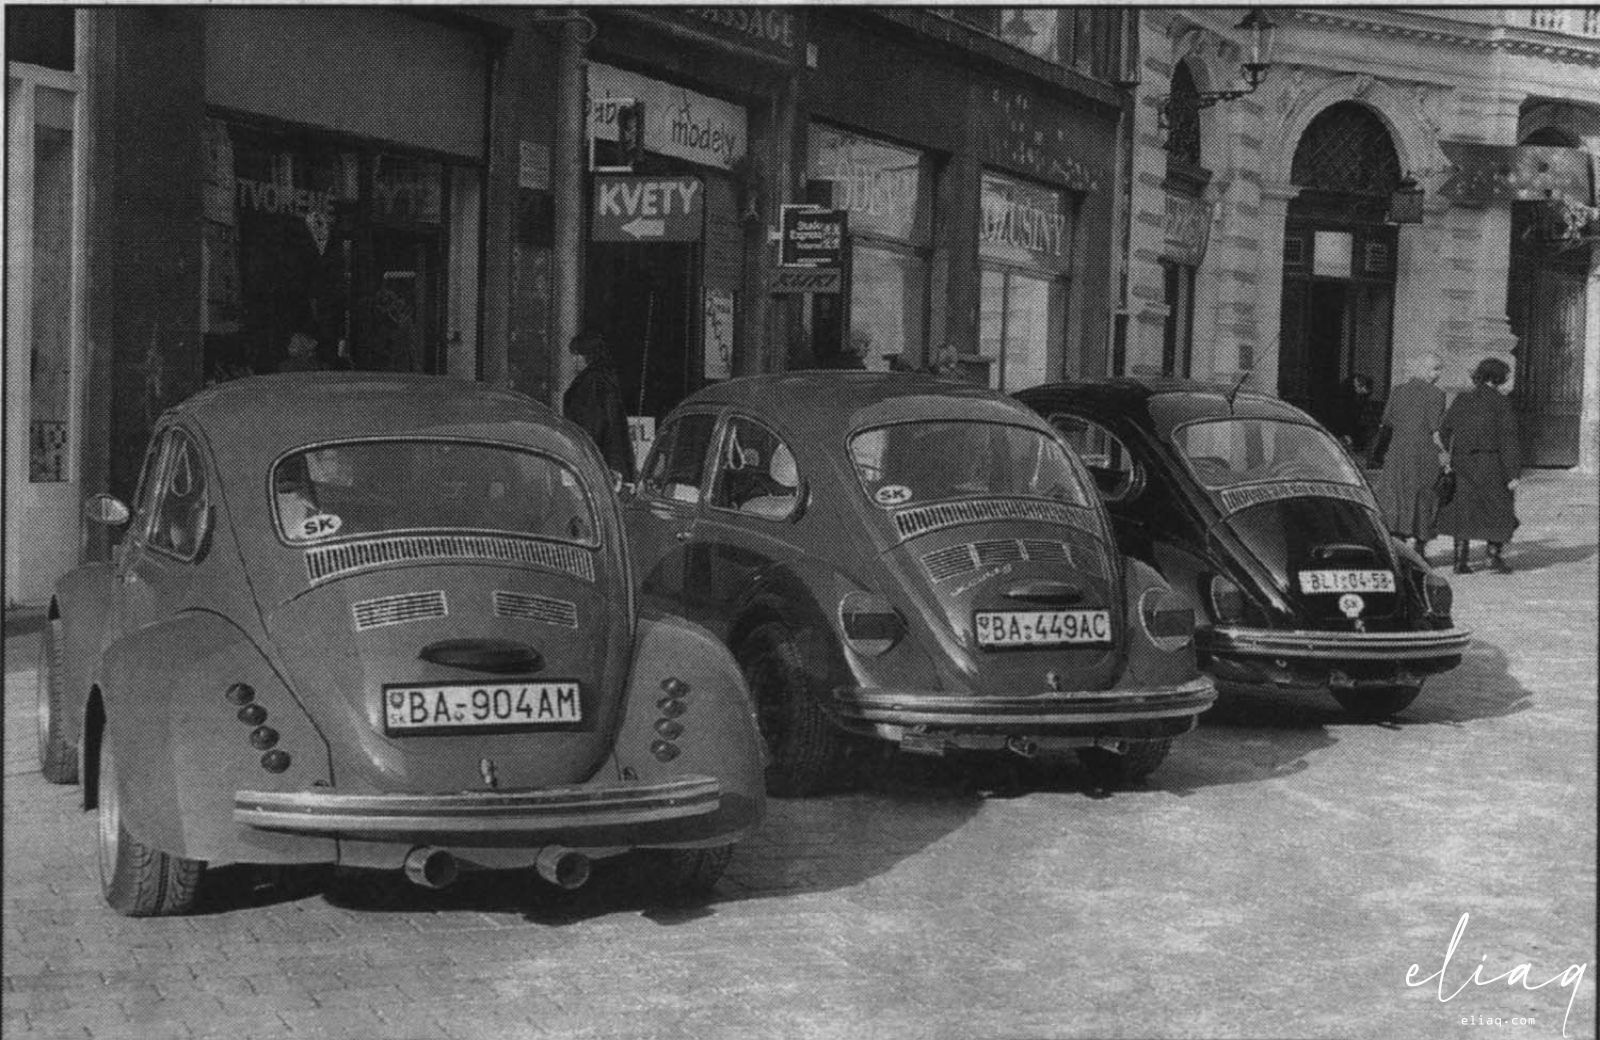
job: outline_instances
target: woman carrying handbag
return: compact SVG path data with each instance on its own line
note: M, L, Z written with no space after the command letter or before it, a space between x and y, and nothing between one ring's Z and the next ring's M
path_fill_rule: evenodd
M1511 373L1508 365L1497 358L1485 358L1472 372L1473 388L1456 396L1447 410L1439 433L1450 449L1450 465L1457 479L1453 500L1441 506L1438 516L1438 531L1454 538L1454 572L1460 574L1471 573L1470 548L1472 540L1485 540L1489 570L1508 574L1512 568L1504 561L1503 550L1519 523L1515 515L1514 497L1521 466L1515 416L1502 391Z

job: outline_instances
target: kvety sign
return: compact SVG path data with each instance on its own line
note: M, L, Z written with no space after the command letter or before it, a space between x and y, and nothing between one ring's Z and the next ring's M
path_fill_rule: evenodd
M591 237L595 241L632 242L698 241L703 237L704 215L704 187L699 178L631 175L596 175L594 179L594 205Z

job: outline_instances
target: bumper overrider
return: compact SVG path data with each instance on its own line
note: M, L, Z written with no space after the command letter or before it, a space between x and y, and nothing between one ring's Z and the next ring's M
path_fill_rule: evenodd
M914 690L839 688L834 691L832 707L847 728L910 745L930 741L938 745L975 748L1003 747L1020 739L1044 746L1090 746L1101 743L1161 739L1187 732L1195 726L1197 717L1214 703L1217 691L1209 678L1199 677L1176 685L1091 691L1052 692L1033 695L990 696Z
M444 794L359 794L317 789L294 791L236 791L233 818L238 823L265 830L355 840L502 847L521 847L556 843L577 848L643 846L714 837L714 821L723 799L717 778L693 775L662 782L613 782L521 791L491 791Z

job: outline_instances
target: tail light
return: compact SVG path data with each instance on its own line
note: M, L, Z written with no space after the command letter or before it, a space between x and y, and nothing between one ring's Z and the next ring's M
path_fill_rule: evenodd
M887 599L877 594L862 592L850 592L842 599L839 606L841 627L846 639L854 650L868 656L878 656L888 651L903 638L906 628L904 620Z
M1429 571L1424 577L1423 588L1426 610L1429 615L1441 618L1449 618L1453 609L1453 589L1447 580Z
M1168 587L1156 586L1145 590L1139 600L1139 616L1146 635L1155 646L1166 651L1175 651L1188 644L1192 638L1194 629L1194 610Z
M1218 623L1237 624L1244 620L1247 606L1246 599L1241 589L1232 581L1222 575L1214 575L1210 581L1209 595L1213 616Z

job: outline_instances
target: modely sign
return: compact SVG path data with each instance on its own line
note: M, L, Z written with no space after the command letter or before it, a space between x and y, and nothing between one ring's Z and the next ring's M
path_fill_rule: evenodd
M646 151L725 169L732 168L747 151L747 114L742 107L690 91L685 88L598 63L589 64L589 93L591 101L591 133L597 140L617 140L617 104L624 99L638 99L644 103L645 122L644 137Z
M704 206L703 184L697 177L662 177L623 175L596 175L592 238L596 241L698 241L702 238Z

